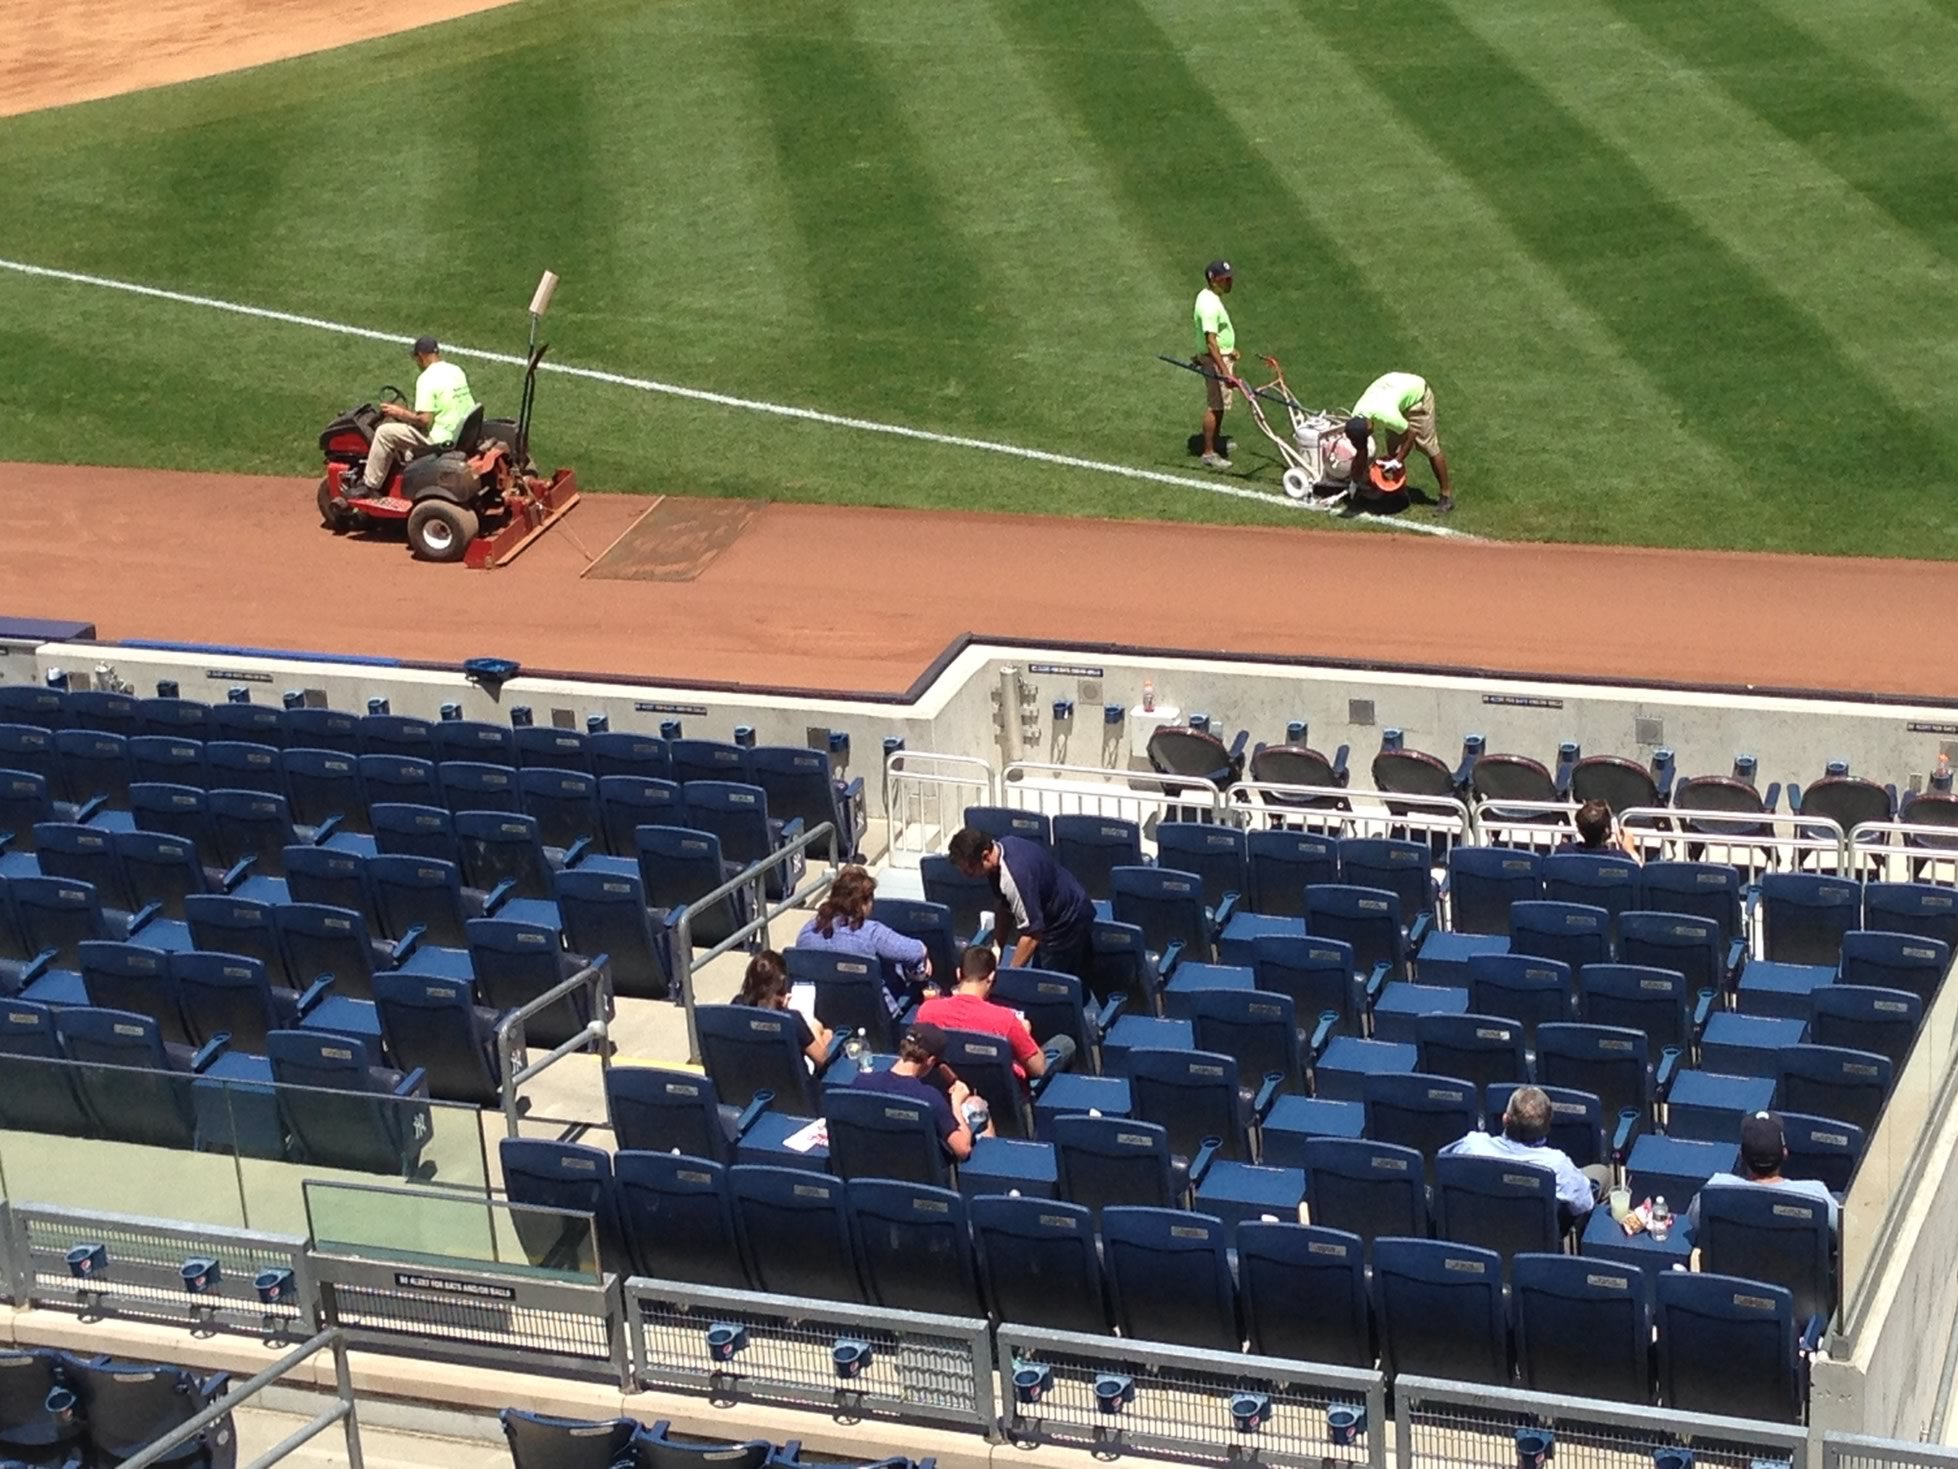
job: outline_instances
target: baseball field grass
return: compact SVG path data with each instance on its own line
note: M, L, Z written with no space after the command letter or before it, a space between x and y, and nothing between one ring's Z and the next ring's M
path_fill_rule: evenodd
M1427 375L1462 499L1453 527L1488 536L1889 555L1958 555L1958 88L1958 4L1944 0L1334 0L529 0L452 24L229 76L0 122L0 258L502 351L521 350L530 288L545 266L564 278L546 333L566 364L1200 478L1185 452L1201 388L1154 357L1191 350L1190 303L1212 256L1232 259L1240 346L1280 355L1309 403L1344 407L1381 370ZM390 345L0 269L0 458L305 474L327 418L413 367ZM539 455L603 489L1290 524L1273 458L1239 415L1233 487L1270 492L1267 504L559 377L539 390ZM464 362L492 412L515 408L516 369Z

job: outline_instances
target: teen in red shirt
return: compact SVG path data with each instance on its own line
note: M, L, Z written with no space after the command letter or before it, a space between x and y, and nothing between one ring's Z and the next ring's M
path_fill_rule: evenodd
M918 1009L916 1020L948 1030L964 1030L994 1035L1006 1040L1012 1048L1015 1073L1022 1081L1045 1074L1049 1061L1026 1024L1012 1008L991 1000L997 961L991 948L973 947L962 955L957 985L951 994L928 998Z

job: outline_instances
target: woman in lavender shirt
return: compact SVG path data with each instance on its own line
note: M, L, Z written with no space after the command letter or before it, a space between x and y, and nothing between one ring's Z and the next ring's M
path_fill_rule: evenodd
M846 866L838 875L813 918L801 930L794 947L843 953L880 960L884 967L887 1000L894 1015L913 997L914 985L931 974L924 942L904 935L871 917L876 888L875 880L863 866Z

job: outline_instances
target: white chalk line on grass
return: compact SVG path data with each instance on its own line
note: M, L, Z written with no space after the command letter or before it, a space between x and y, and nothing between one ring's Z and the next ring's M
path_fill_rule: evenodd
M1257 502L1306 514L1325 513L1316 507L1264 492L1201 478L1090 459L996 441L835 414L799 406L743 398L714 391L557 362L545 362L540 371L724 407L988 453ZM412 336L110 278L0 258L0 268L14 273L92 287L384 343L408 345ZM1360 515L1345 522L1387 530L1469 540L1477 538L1445 526ZM446 344L444 354L522 367L525 356Z

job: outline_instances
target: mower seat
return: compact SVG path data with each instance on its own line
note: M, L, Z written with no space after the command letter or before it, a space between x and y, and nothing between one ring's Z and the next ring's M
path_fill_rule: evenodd
M484 419L484 409L479 403L464 420L450 449L465 456L475 453L481 439Z

